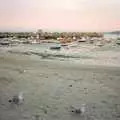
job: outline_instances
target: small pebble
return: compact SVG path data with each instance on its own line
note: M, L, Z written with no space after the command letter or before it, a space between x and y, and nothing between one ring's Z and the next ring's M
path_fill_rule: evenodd
M34 115L35 120L40 120L39 117L40 119L40 115Z
M72 85L69 85L69 87L72 87Z
M47 114L47 110L45 109L44 108L44 113Z

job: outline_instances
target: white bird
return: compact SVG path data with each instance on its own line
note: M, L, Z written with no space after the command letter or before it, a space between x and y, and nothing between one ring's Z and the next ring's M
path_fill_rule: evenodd
M9 102L17 105L23 104L24 101L23 92L20 92L19 94L12 97L12 99L9 99Z

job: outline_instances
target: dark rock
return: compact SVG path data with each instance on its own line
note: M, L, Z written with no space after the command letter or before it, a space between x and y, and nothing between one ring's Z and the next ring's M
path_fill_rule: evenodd
M72 87L72 85L69 85L69 87Z

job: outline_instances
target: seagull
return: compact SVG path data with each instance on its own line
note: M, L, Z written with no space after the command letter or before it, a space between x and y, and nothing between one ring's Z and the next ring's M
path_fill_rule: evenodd
M24 101L23 92L18 93L20 94L13 96L10 100L9 98L8 102L11 103L18 105L23 104Z
M71 110L72 113L79 114L84 114L86 110L85 104L82 104L80 107L76 106L78 107L72 106L70 106Z

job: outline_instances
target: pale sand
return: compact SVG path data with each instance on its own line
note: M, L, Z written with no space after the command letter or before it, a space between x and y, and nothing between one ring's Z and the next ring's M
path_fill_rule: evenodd
M36 56L20 55L8 53L1 53L0 56L0 120L34 120L34 115L40 115L40 120L99 120L120 120L120 68L118 67L87 65L82 65L69 61L50 60L42 59ZM15 94L20 92L24 92L24 96L25 100L24 104L20 106L13 106L8 103L8 99ZM86 104L86 110L83 116L72 114L68 108L72 105L80 105L82 104Z

